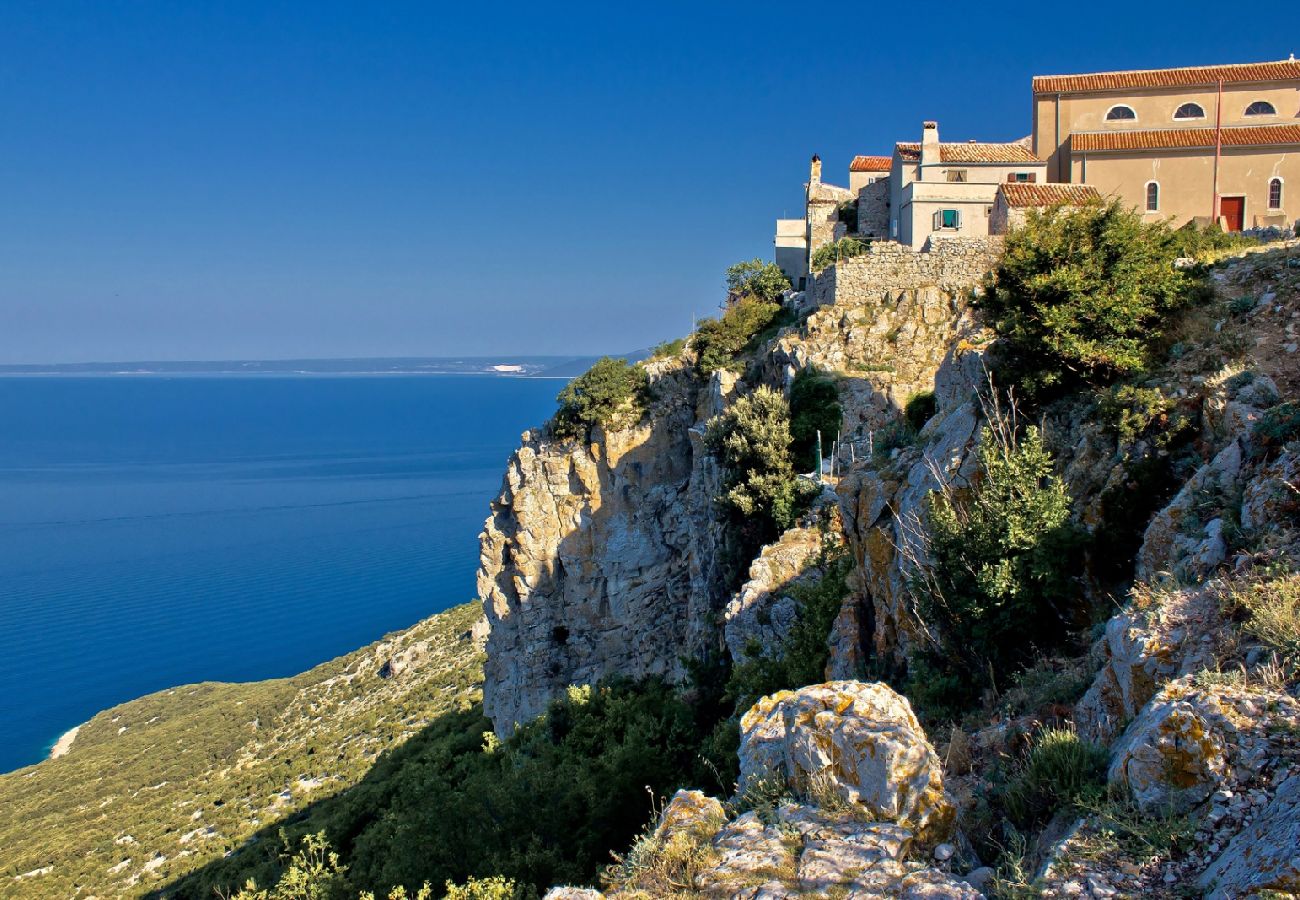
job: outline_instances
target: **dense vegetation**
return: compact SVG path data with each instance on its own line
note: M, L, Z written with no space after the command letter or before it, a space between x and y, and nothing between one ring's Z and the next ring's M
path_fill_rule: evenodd
M1144 223L1139 214L1115 202L1078 209L1057 207L1029 213L1025 224L1008 235L1004 252L979 302L1007 349L1002 378L1032 397L1145 372L1168 314L1193 300L1196 281L1185 271L1172 265L1181 252L1173 232L1165 225Z
M563 438L588 439L593 426L614 427L635 423L641 416L648 389L648 378L644 369L621 358L603 357L594 364L590 370L567 384L557 397L559 408L554 417L552 426L555 434Z
M754 296L744 296L726 309L719 319L708 318L698 321L690 344L698 357L697 367L702 374L708 375L720 369L737 367L737 357L752 346L756 338L778 319L782 311L780 304Z
M824 452L829 452L831 443L840 431L842 418L842 409L839 399L839 388L835 379L814 369L804 369L796 375L790 391L790 429L792 441L791 448L797 470L804 472L816 471L819 464L816 453L817 435L821 434Z
M726 284L730 295L737 298L747 297L770 303L778 302L784 292L790 289L791 285L788 279L775 263L755 259L734 264L726 270Z
M1084 535L1071 521L1070 498L1063 484L1052 473L1054 465L1037 429L1031 426L1018 433L1011 417L995 417L992 425L984 430L979 448L980 474L973 487L964 491L942 491L931 495L925 527L929 561L916 567L914 586L922 619L931 634L932 644L916 661L910 690L929 711L953 713L974 703L996 673L1012 674L1030 661L1036 653L1059 647L1068 635L1084 596L1077 575Z
M869 251L870 242L851 237L844 237L819 248L813 255L810 262L811 267L814 272L818 272L834 264L840 260L863 255Z

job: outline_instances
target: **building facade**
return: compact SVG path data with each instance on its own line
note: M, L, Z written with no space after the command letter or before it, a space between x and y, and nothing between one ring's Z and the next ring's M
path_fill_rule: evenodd
M1293 224L1300 216L1300 204L1293 192L1300 189L1300 61L1290 61L1038 77L1033 78L1033 150L1047 161L1048 180L1088 184L1137 208L1150 220L1172 219L1176 226L1191 220L1219 223L1228 230Z
M1089 185L1046 183L1004 183L998 187L989 221L989 234L997 236L1005 235L1010 229L1023 225L1028 210L1059 206L1078 207L1101 202L1103 198L1095 188Z
M925 249L932 236L985 237L990 234L989 222L998 186L1004 183L1038 183L1046 180L1047 164L1032 153L1027 141L1004 143L940 143L937 122L924 122L921 143L898 143L892 158L890 180L890 238L917 249Z

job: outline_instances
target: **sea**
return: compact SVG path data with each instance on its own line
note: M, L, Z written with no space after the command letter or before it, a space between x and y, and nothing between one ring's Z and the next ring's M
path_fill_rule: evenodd
M139 375L106 377L63 375L0 378L0 735L0 772L41 761L61 734L110 706L171 686L202 681L246 681L293 675L476 596L477 538L521 432L550 416L563 379L480 375Z

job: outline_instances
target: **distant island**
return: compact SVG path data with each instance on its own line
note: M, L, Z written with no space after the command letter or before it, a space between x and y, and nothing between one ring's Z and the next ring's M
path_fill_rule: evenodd
M589 369L598 356L538 356L422 357L256 360L100 362L0 365L0 377L35 376L220 376L243 375L289 376L434 375L456 375L477 374L516 377L571 378ZM648 350L617 355L633 363L648 355Z

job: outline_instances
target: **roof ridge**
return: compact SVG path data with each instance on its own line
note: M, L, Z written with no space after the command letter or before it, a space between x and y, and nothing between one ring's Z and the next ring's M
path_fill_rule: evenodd
M1300 61L1293 58L1278 60L1267 60L1255 62L1237 63L1207 64L1140 69L1108 70L1089 72L1061 73L1033 76L1037 79L1089 77L1103 75L1137 75L1163 72L1211 69L1239 68L1252 66L1296 63Z

